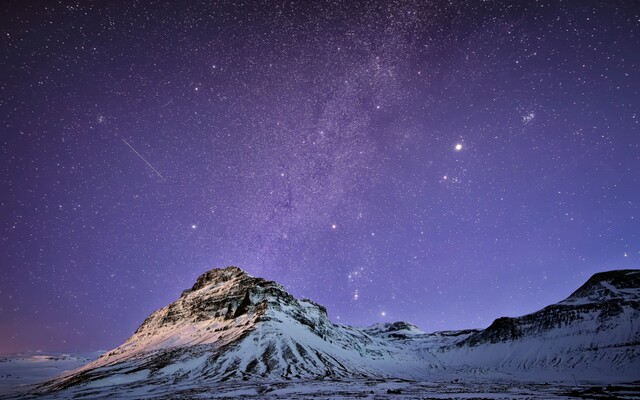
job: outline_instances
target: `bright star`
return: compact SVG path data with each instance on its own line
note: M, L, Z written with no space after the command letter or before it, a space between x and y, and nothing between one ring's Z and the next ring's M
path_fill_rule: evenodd
M457 143L455 146L455 151L461 151L463 147L464 146L460 143Z
M197 225L193 224L191 226L192 229L196 229L197 227Z
M522 119L524 124L528 124L532 122L535 117L535 113L533 112L529 112L529 113L523 116Z
M332 224L331 227L331 228L335 230L337 227L337 225L336 224Z

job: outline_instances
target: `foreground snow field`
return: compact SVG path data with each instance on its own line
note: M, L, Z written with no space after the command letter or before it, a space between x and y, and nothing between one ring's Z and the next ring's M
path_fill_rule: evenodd
M24 393L0 398L15 399L31 398L44 399L65 399L69 398L96 399L221 399L241 398L246 399L442 399L571 399L580 398L603 399L640 399L640 384L608 385L571 385L509 381L500 380L496 381L486 380L483 376L471 381L454 380L450 381L420 382L400 380L317 380L242 382L229 382L213 384L203 384L195 388L189 384L177 383L155 386L136 384L127 385L122 382L112 385L79 387L68 391L38 395Z
M67 371L76 369L100 356L101 352L77 354L49 353L30 353L16 354L9 356L0 356L0 395L19 389L27 388L30 385L41 382L59 375Z

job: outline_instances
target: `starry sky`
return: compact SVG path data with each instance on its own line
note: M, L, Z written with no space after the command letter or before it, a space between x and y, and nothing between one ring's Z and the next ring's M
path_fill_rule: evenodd
M0 8L0 352L104 350L122 343L150 313L174 300L207 269L232 265L282 284L295 296L310 298L327 307L332 321L355 325L407 320L427 331L488 326L496 317L522 315L564 298L597 271L640 266L640 3L632 1L184 1L8 1Z

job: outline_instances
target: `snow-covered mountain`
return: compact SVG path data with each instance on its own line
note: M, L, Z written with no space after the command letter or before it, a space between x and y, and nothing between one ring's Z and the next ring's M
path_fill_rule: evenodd
M197 387L203 383L241 381L270 382L311 379L409 379L423 381L481 374L491 378L568 381L574 379L604 382L640 380L640 270L611 271L595 275L565 300L534 313L516 318L499 318L486 329L427 333L408 323L378 324L364 329L331 323L325 308L309 300L297 300L277 283L250 276L237 267L210 270L199 277L191 289L185 290L177 301L151 314L126 342L91 363L40 386L39 391L79 390L89 391L114 386L158 388L163 387Z
M178 379L223 381L231 379L269 378L278 379L328 377L336 378L369 377L387 377L387 371L402 368L402 359L396 356L401 349L382 338L369 335L359 329L330 323L325 308L309 300L297 300L277 283L250 276L235 266L222 269L214 269L200 276L192 288L184 291L178 300L151 314L125 343L84 367L45 385L45 389L60 389L79 384L105 384L112 381L146 381L159 384Z
M504 371L525 377L534 375L546 379L580 379L593 381L604 380L637 381L640 377L640 270L619 270L595 274L582 286L566 299L534 313L515 318L498 318L486 329L477 331L449 346L442 347L436 351L443 363L452 368L461 368L466 366L481 367L485 370Z

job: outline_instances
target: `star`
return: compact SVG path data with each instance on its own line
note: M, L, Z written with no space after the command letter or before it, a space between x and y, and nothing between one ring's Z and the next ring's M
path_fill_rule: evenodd
M620 2L610 13L595 4L547 9L516 2L508 9L478 2L389 2L383 8L346 2L336 9L330 1L286 9L288 19L308 21L307 25L290 24L271 35L254 35L254 30L272 26L278 10L260 1L247 13L233 7L212 14L208 2L191 2L186 17L174 3L140 13L126 7L73 6L74 12L60 13L15 2L2 10L15 23L3 27L3 63L11 73L0 77L0 87L11 87L10 106L29 103L34 112L0 112L0 125L16 133L3 136L0 178L3 184L0 225L0 310L20 307L20 315L5 321L17 344L0 343L0 353L59 347L97 311L107 323L89 324L84 335L67 348L108 347L142 312L134 300L144 293L152 304L164 305L167 296L207 269L235 265L256 276L269 277L326 306L346 324L362 325L409 316L424 327L466 328L465 319L479 314L485 322L509 311L481 296L496 285L516 309L537 310L539 296L574 290L575 272L588 262L590 273L611 268L607 260L630 265L637 260L636 172L630 165L636 154L640 115L631 99L640 84L632 75L637 65L633 52L640 30L631 2ZM29 36L32 52L24 53L22 26L42 19L56 27L87 25L95 13L109 15L88 31L65 30L65 45L57 47L47 63L55 33ZM36 334L27 317L32 310L48 316L39 322L70 321L53 339ZM68 295L51 305L44 300L95 283L95 297L113 296L108 307ZM120 35L146 38L144 52L132 52ZM567 44L567 32L587 32L598 31ZM478 269L472 284L460 279L469 268ZM207 15L208 24L193 24L188 15ZM61 135L40 135L58 122ZM183 38L184 45L167 46L165 38ZM445 16L458 14L465 24L451 24ZM127 21L116 30L107 29L110 21ZM487 14L508 24L486 24ZM27 295L34 284L44 291L38 296ZM403 294L391 301L391 293L401 286ZM178 278L156 283L155 275ZM615 55L602 44L615 42ZM135 262L143 247L145 263ZM46 251L47 269L39 262ZM510 22L518 14L518 31ZM393 307L392 318L382 306ZM28 190L19 186L28 177Z
M523 116L522 119L524 124L528 124L532 122L535 117L535 113L533 112L529 112L529 113Z

